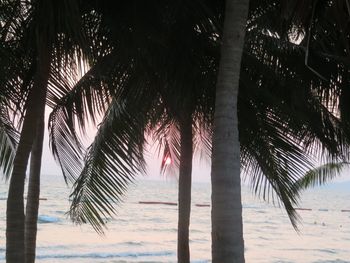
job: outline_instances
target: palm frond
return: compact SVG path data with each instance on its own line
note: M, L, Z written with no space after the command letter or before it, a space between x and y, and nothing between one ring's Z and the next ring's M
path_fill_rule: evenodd
M79 224L89 222L97 232L101 233L107 219L111 217L115 210L114 204L121 201L121 198L127 189L127 185L134 181L136 173L144 171L143 147L145 143L144 135L145 119L139 114L135 113L135 110L130 110L123 101L119 102L114 100L111 104L104 119L100 125L99 130L94 141L88 150L84 162L84 167L79 177L74 184L74 190L71 195L73 198L70 211L70 215L73 221Z
M334 163L327 163L310 170L306 172L304 176L299 179L295 184L298 189L303 190L312 187L325 185L327 183L331 181L335 178L339 176L344 168L349 166L349 163L345 162L340 162L336 163L332 162Z
M202 118L203 116L198 117L200 118L194 118L194 122L193 126L194 130L193 135L194 155L199 155L200 159L201 159L208 162L209 164L210 160L212 151L212 123L211 119Z
M113 94L120 92L119 89L127 78L124 68L120 67L115 62L116 57L112 54L102 58L79 79L75 76L76 72L66 72L65 76L58 72L54 71L51 77L49 84L51 88L48 97L48 102L50 106L54 107L49 119L50 143L53 154L60 164L65 178L74 181L79 174L82 168L82 161L85 154L84 148L77 132L78 127L84 134L90 119L93 125L95 125L99 117L104 115ZM107 74L111 74L116 78L109 78Z
M9 120L7 112L3 107L3 105L0 105L0 167L4 175L6 180L8 179L11 174L13 162L15 155L18 142L19 138L19 135L17 131L13 126L13 125Z
M293 207L297 204L300 190L296 183L306 172L314 167L315 160L325 153L331 161L339 158L344 159L348 151L347 136L340 120L334 115L334 111L325 102L330 100L320 91L338 87L339 83L332 81L326 82L307 70L303 62L304 51L303 47L291 44L274 37L250 31L247 35L246 49L243 58L239 99L239 109L241 153L241 162L253 191L265 199L274 201L274 195L284 205L294 227L297 228L298 217ZM337 68L338 61L332 63L326 62L333 67L330 79L336 79L339 72Z
M167 174L171 176L178 176L178 171L180 164L180 139L179 128L178 124L174 121L170 121L163 123L159 124L159 126L153 134L153 139L157 144L159 154L161 158L161 162L160 171L161 174ZM168 159L170 159L170 163L166 163Z
M254 193L266 200L274 203L281 204L285 207L288 214L294 227L297 228L298 217L293 207L297 204L298 200L299 194L294 184L303 173L311 167L313 163L303 150L294 140L292 136L284 126L283 122L275 120L270 114L260 112L252 115L245 115L246 119L246 123L255 124L247 126L248 131L242 131L246 125L240 127L241 157L242 168L249 182ZM260 119L267 117L265 120Z

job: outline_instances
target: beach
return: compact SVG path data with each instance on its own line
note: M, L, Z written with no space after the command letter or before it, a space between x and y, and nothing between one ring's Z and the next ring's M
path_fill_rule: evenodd
M99 263L134 262L176 262L177 214L177 206L160 204L142 204L138 202L177 202L177 182L173 180L150 181L140 178L130 189L123 202L117 206L117 214L113 220L107 224L105 235L97 235L89 225L76 226L69 219L66 213L69 207L68 199L70 190L59 176L43 176L42 183L41 197L48 200L41 200L39 216L37 250L37 263L82 263L95 262ZM243 186L243 207L245 250L246 262L263 263L280 262L287 263L324 263L328 262L339 263L350 262L350 212L340 212L349 208L350 192L344 187L333 186L311 189L304 193L300 207L308 209L298 211L303 220L299 225L299 233L294 230L283 208L276 207L260 200L253 195L247 186ZM190 231L191 262L210 262L211 255L210 214L210 184L194 182L193 186L192 199L192 211ZM7 186L3 183L0 188L0 262L5 262L5 213Z

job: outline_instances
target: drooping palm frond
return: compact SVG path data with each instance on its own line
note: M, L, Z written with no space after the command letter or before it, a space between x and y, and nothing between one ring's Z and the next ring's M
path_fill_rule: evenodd
M193 127L194 131L193 134L194 138L193 139L194 151L193 151L195 156L199 156L201 160L205 161L209 163L210 161L212 150L212 132L213 130L211 117L210 119L200 117L198 118L195 117L194 120Z
M143 150L145 142L144 135L149 126L150 120L162 115L162 110L155 111L153 106L158 104L159 100L155 92L151 101L144 98L153 94L153 88L148 86L147 81L144 76L145 72L131 75L133 64L128 64L124 67L119 67L120 63L116 56L110 56L93 66L73 88L64 96L60 98L53 98L57 101L57 105L50 116L50 132L52 148L62 167L64 174L75 181L72 195L73 199L70 214L73 221L79 223L91 223L96 230L101 233L106 220L115 212L114 203L121 201L123 194L129 183L133 181L135 174L144 171ZM94 141L85 152L75 128L85 128L86 117L90 115L96 118L96 113L101 113L105 115ZM109 108L105 114L104 109L109 104ZM107 72L111 72L111 77L106 77Z
M12 123L9 119L8 113L3 106L1 99L0 100L0 156L0 167L4 175L6 180L8 179L10 175L12 170L12 166L19 138L18 132L14 127Z
M301 138L298 126L293 127L293 122L288 120L293 120L293 109L289 108L285 104L279 105L281 98L278 94L268 92L268 85L260 89L246 79L242 77L241 90L239 97L239 115L240 121L239 126L240 132L241 154L241 159L242 167L254 193L266 200L275 202L275 197L284 205L290 217L291 221L295 227L298 218L293 208L297 202L298 198L298 192L293 188L293 184L304 172L312 167L313 161L313 155L308 155L304 150L301 143ZM297 120L298 115L294 116ZM255 94L250 96L247 94Z
M35 65L30 64L31 55L26 54L25 49L25 44L23 40L23 28L20 27L20 24L25 22L23 18L21 17L17 19L12 17L7 17L8 14L0 17L5 20L0 23L8 23L8 27L4 26L1 32L0 57L0 69L2 73L0 76L0 83L2 94L6 97L2 102L14 112L13 117L19 113L20 117L23 117L24 113L25 103L28 92L32 85ZM14 20L16 22L13 26Z
M121 197L127 188L127 185L133 182L136 173L143 171L144 167L143 153L144 137L144 132L140 127L139 123L144 121L142 116L138 116L133 109L130 113L130 108L126 107L123 101L113 101L110 106L103 121L99 126L99 130L92 145L88 149L84 162L84 168L74 184L74 190L72 194L72 203L70 211L70 215L74 222L79 223L84 223L89 222L97 232L102 232L105 221L115 210L114 204L121 201Z
M329 160L345 159L349 151L348 142L348 136L340 119L335 115L334 110L325 103L324 95L321 90L329 90L339 88L340 83L331 80L336 79L340 71L337 67L338 61L330 61L329 57L324 58L330 66L330 80L326 82L308 70L303 61L305 52L304 48L269 35L258 33L253 30L247 33L246 49L243 58L239 99L240 139L242 151L241 162L247 176L250 180L253 191L266 199L272 198L276 195L285 207L293 225L295 228L298 217L293 207L297 204L300 189L296 183L306 172L314 167L315 160L325 154ZM338 93L333 93L334 98Z
M320 186L324 185L331 181L335 178L339 176L343 170L345 168L349 166L349 163L345 162L341 162L335 163L336 162L332 163L327 163L310 170L306 172L306 174L296 182L295 186L299 189L297 190L303 190L311 187Z
M345 148L342 147L348 142L348 136L344 125L338 117L331 104L327 103L331 100L337 100L337 89L341 89L342 84L334 80L343 72L337 68L337 61L329 61L329 58L324 58L330 71L329 81L325 81L308 71L302 60L304 52L303 48L295 45L286 43L263 35L259 39L259 46L263 48L262 53L255 55L247 53L243 60L255 65L255 71L246 67L247 72L252 72L259 81L254 80L259 87L260 96L264 96L265 103L265 107L272 107L280 112L279 114L283 113L287 123L291 126L298 125L299 128L295 127L296 134L302 139L305 149L314 149L317 144L331 155L340 155ZM335 90L326 98L325 90ZM245 77L242 81L249 85L250 80ZM257 76L257 68L260 72ZM275 44L281 43L280 47Z
M309 44L302 42L299 46L287 40L292 39L298 42L302 41L304 36L311 34L307 31L310 24L320 23L318 34L326 35L336 32L336 28L331 29L335 24L328 22L336 17L331 15L329 20L317 18L305 24L306 20L310 19L315 1L251 1L257 5L262 4L258 10L266 15L255 14L248 23L253 25L250 30L254 31L257 26L261 33L257 40L265 46L274 46L275 53L268 54L264 51L260 65L267 66L262 72L266 77L264 85L258 84L266 88L266 84L271 86L270 91L280 93L272 100L274 94L270 94L270 106L274 104L273 109L285 110L285 124L294 130L294 141L301 146L297 148L300 155L303 151L308 155L319 157L325 152L330 159L336 160L337 156L343 158L348 154L348 142L346 130L331 106L338 97L338 91L342 86L342 65L346 60L329 49L319 48L313 48L312 62L317 68L313 70L307 65L306 58L309 52ZM335 8L341 1L323 2L317 8ZM268 76L279 79L277 86L275 81L271 81ZM292 17L296 12L299 16L296 20ZM257 18L260 22L255 27L254 23ZM337 42L334 37L329 36L331 41ZM279 9L283 11L280 17L281 12L275 12ZM319 78L320 74L327 78ZM248 29L248 39L251 34ZM284 88L289 87L289 91Z
M108 217L113 210L108 198L118 201L121 194L126 185L113 185L113 180L118 176L122 178L126 176L126 182L131 180L128 176L132 175L134 171L129 171L130 175L123 173L121 169L113 165L113 158L128 158L122 151L118 150L121 146L117 143L113 141L107 143L100 140L100 136L105 133L105 123L109 119L118 123L125 121L130 117L122 113L118 118L114 117L106 117L100 128L100 132L97 136L88 153L83 171L77 182L85 182L87 179L91 184L77 183L73 194L76 198L76 203L73 199L71 215L76 222L91 222L96 230L101 231L100 224L103 224L102 217ZM141 52L155 52L138 47L137 50L143 57L133 62L136 69L128 71L127 78L131 77L131 82L133 82L133 78L140 79L136 86L131 84L120 83L120 86L126 91L117 92L112 95L114 103L122 98L121 100L128 109L132 108L135 116L142 114L144 121L140 123L136 122L141 130L151 130L151 127L155 127L164 144L164 151L165 155L171 152L173 163L177 163L175 158L179 159L179 140L176 126L170 116L164 117L165 108L167 108L167 113L170 106L168 108L162 105L166 99L163 95L159 99L159 94L146 87L149 85L159 86L159 79L164 78L164 73L160 74L161 67L155 68L153 63L160 63L152 60L154 57L149 57ZM103 182L104 189L115 189L115 192L107 191L101 194L101 190L93 192L89 198L89 191L85 190L102 187L99 182L90 180L90 173L89 169L95 169L91 167L100 168L100 174L98 175ZM114 126L109 132L110 138L124 142L123 125ZM111 156L110 162L105 164L103 168L97 163L103 160L97 161L104 155L100 155L108 148L115 149L115 155ZM109 83L109 87L118 90L115 83ZM96 162L89 162L93 151L94 155ZM166 61L166 57L159 56L161 63ZM143 108L144 101L148 101L149 107ZM132 99L125 100L125 96L129 97L133 94ZM136 99L143 93L142 101ZM169 86L168 83L162 82L163 87ZM172 110L172 115L176 115L176 111ZM121 193L116 190L121 188ZM179 105L176 101L173 105ZM130 41L131 46L134 41ZM143 27L145 24L139 24ZM108 195L114 194L114 197ZM147 74L141 73L142 72L147 72ZM116 107L112 105L109 107ZM97 214L100 212L101 216Z
M13 163L19 138L18 130L21 124L20 119L24 113L23 107L27 93L23 90L24 85L30 86L32 72L29 65L27 56L22 56L23 52L23 29L22 24L24 22L27 10L22 10L21 5L18 1L1 1L0 6L0 85L0 166L1 170L4 175L6 180L10 177ZM18 111L20 116L17 116Z
M251 127L251 129L240 136L241 144L241 158L242 168L246 177L250 184L252 191L257 195L268 201L276 202L284 206L289 216L294 227L297 228L298 216L294 209L298 201L299 194L293 185L304 171L312 167L312 160L305 154L301 148L296 145L292 138L286 139L289 136L284 129L280 121L272 121L268 119L263 121L263 125L257 124L255 129ZM257 117L256 122L262 122L260 114L265 115L261 112Z
M111 54L106 55L94 65L90 74L86 74L76 87L86 85L82 82L86 80L90 82L91 87L94 87L95 91L87 89L83 89L75 88L75 91L70 92L70 96L75 97L76 101L72 104L67 96L58 102L61 106L66 105L73 105L69 110L65 109L65 115L60 113L60 117L58 117L59 105L51 116L55 119L49 123L60 123L59 118L63 120L60 128L59 124L54 127L52 125L51 130L57 130L52 134L57 133L53 136L58 136L62 135L60 139L67 138L69 133L73 136L68 144L73 152L73 148L78 148L79 143L72 143L77 141L75 131L68 131L67 127L71 127L74 126L75 119L74 115L77 116L77 124L83 129L86 115L83 114L90 112L90 116L93 118L98 111L103 111L102 107L95 101L100 99L99 98L101 94L95 95L93 94L97 94L96 90L102 87L101 90L109 89L110 94L115 93L113 96L120 96L121 88L124 84L122 78L127 79L131 73L131 70L125 70L137 62L135 62L126 55L129 53L133 53L138 59L141 55L143 57L137 61L139 71L146 70L149 72L154 69L154 61L147 56L150 52L154 53L159 47L164 48L164 44L161 39L153 38L150 41L148 36L142 36L143 31L139 29L135 30L141 34L135 44L139 44L143 41L151 42L155 49L146 50L143 48L136 46L131 52L126 50L131 49L131 47L125 48L125 39L129 39L127 35L132 35L129 37L135 37L135 33L131 32L128 27L125 34L120 40L115 38L121 33L111 32L116 34L116 36L111 36L111 43L116 42L116 43ZM59 156L58 149L54 149L55 142L53 138L52 141L54 155ZM123 16L115 16L111 19L115 19L117 24L120 23ZM142 28L149 25L142 23L138 23L135 25L129 25L133 27L138 26ZM164 14L163 13L156 11L157 18L163 19ZM145 19L144 16L149 20L150 16L142 12L140 19ZM117 65L124 65L124 69L118 69L114 71L112 70ZM127 22L123 20L119 29L123 30ZM161 62L169 63L166 57L159 57ZM58 159L62 159L67 158L67 151L62 151L64 154L63 158L58 157ZM106 10L101 4L102 12L110 12L110 10ZM104 21L102 17L102 23L106 23L108 24L112 21ZM111 65L107 60L112 57ZM83 103L86 102L85 105L92 105L84 108ZM136 41L132 41L128 43L128 45L132 44ZM73 115L69 116L68 117L69 112L73 112ZM69 167L69 166L62 163L65 167ZM123 47L122 52L118 51ZM71 159L76 159L77 155ZM120 8L129 8L124 6ZM71 163L66 160L65 163ZM104 88L103 85L109 86ZM157 101L158 100L154 100L156 105ZM113 57L113 53L117 54ZM67 174L66 170L63 174ZM150 71L149 68L153 68ZM96 107L93 105L99 105ZM76 144L76 147L72 146ZM174 11L168 10L170 12ZM128 58L123 58L123 56ZM157 61L158 65L159 61Z
M53 154L60 164L65 178L74 181L80 173L83 157L85 153L83 145L75 129L79 128L84 134L89 118L94 126L98 122L99 116L103 116L111 100L112 95L122 91L117 87L122 87L124 81L128 78L126 70L129 66L124 67L115 62L116 58L112 53L102 58L79 79L74 76L74 72L64 75L59 72L52 74L50 81L51 90L48 95L48 101L50 106L54 107L49 119L50 141Z
M153 140L157 144L158 150L158 154L161 158L161 162L160 171L161 174L168 174L172 176L176 176L179 174L177 173L180 163L180 137L178 124L174 121L168 121L170 122L159 123L159 125L156 129L152 134L153 136ZM168 158L170 161L170 163L167 163Z

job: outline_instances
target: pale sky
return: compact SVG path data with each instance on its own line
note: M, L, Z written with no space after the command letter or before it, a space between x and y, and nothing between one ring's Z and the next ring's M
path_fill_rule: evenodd
M49 148L49 142L47 128L47 121L49 110L46 110L46 123L43 153L42 170L42 174L49 175L62 175L60 168L55 161L51 152ZM146 155L146 159L148 166L147 173L147 177L143 179L161 180L170 179L168 178L164 178L164 176L160 175L160 161L157 155L156 151L154 146ZM199 160L200 158L198 156L194 158L193 173L193 182L210 182L210 162L207 160ZM350 169L344 169L342 176L334 179L334 182L350 181ZM94 132L92 127L88 133L89 138L86 140L88 141L92 140L94 136ZM144 178L141 175L140 178Z
M54 159L50 149L49 148L49 141L47 127L47 121L50 110L48 108L46 111L46 121L44 142L43 151L42 174L49 175L62 175L61 169ZM147 167L147 176L151 179L155 179L162 180L164 176L160 175L160 161L157 155L157 153L154 146L150 151L151 152L146 153ZM210 182L210 163L206 160L198 160L201 158L197 157L194 161L193 174L193 181L205 181ZM92 141L94 136L95 131L92 127L88 132L88 137L85 141Z
M42 170L42 174L49 175L58 175L56 174L62 175L59 165L55 161L49 147L48 133L46 129L45 135L43 153ZM210 182L210 163L203 161L195 160L193 170L193 181L205 181ZM160 173L160 163L155 152L153 158L150 152L147 156L147 162L148 166L147 175L150 179L156 179L160 180L164 179Z

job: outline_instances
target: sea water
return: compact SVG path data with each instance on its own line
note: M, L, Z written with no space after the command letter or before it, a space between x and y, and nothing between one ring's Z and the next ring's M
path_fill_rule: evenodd
M37 247L37 263L77 263L104 262L108 263L127 262L176 262L177 214L177 206L154 204L140 204L141 201L177 202L177 181L154 181L138 180L135 185L131 185L123 203L118 205L116 218L107 224L108 228L103 236L96 234L90 225L76 226L70 221L66 213L69 208L69 189L58 176L44 176L42 182L41 197L48 199L40 201ZM305 262L324 263L328 262L339 263L350 262L350 212L341 212L341 210L350 209L350 190L345 187L328 187L309 190L304 193L300 207L313 210L298 211L302 219L299 225L299 233L294 230L284 210L261 201L252 194L244 185L242 191L243 201L244 233L246 262L251 263L292 262L301 263ZM210 204L210 183L193 183L190 235L191 262L210 262L211 255L210 212L210 207L204 206L200 207L195 204ZM1 182L0 191L0 262L5 262L5 229L7 186Z

